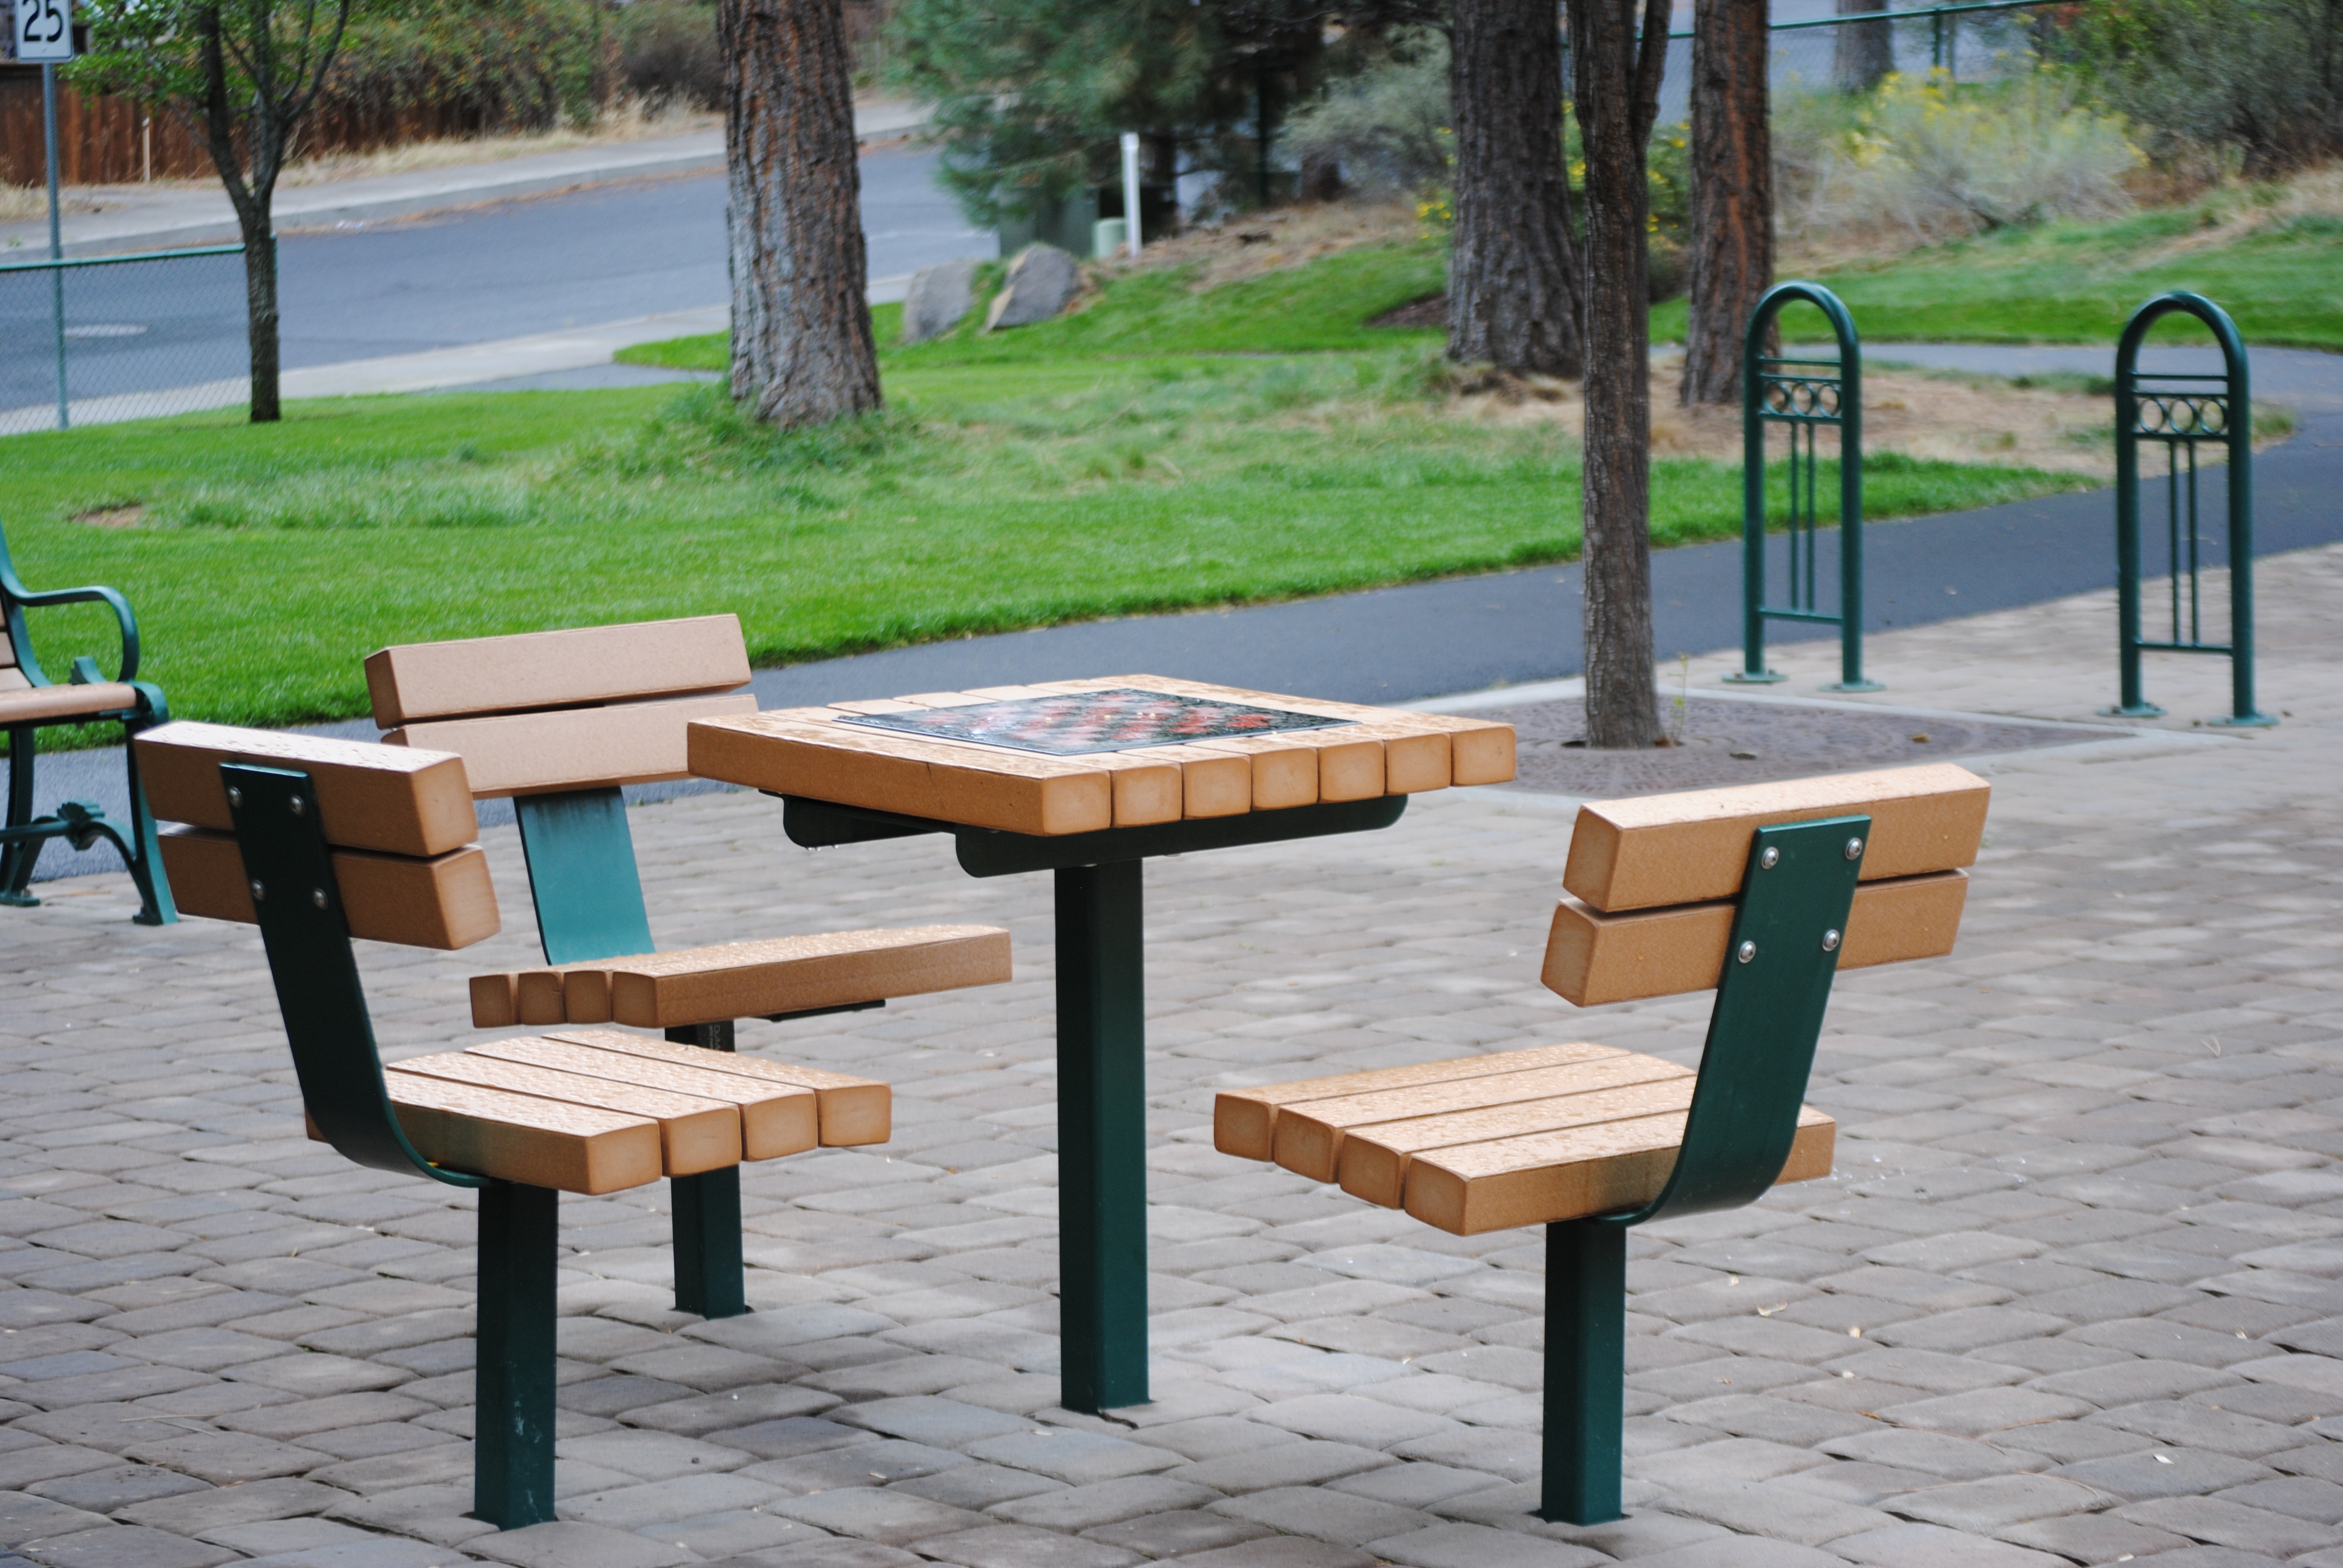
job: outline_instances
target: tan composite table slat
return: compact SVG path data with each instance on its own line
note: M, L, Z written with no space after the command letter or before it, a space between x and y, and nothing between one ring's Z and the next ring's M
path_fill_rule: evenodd
M690 729L690 766L699 775L766 790L965 826L1050 836L1418 792L1513 778L1514 738L1510 726L1483 720L1310 701L1147 675L910 696L697 722ZM1346 721L1325 729L1202 739L1176 745L1058 757L1005 747L875 729L849 722L851 717L1120 688L1217 699Z

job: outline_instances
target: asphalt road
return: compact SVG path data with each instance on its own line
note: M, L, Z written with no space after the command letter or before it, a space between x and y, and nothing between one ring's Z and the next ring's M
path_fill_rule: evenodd
M294 234L279 239L283 362L288 368L399 355L719 304L728 297L724 179L715 175L651 180L318 234ZM74 269L65 286L71 390L75 399L191 385L243 376L246 322L241 261L234 256ZM970 228L933 181L935 153L886 148L862 156L863 216L871 279L894 278L936 261L992 253L993 235ZM50 285L46 276L0 275L0 408L37 405L55 396Z

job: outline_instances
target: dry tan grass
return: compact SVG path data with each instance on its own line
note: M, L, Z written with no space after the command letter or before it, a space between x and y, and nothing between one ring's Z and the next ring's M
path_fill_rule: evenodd
M2258 231L2304 217L2343 217L2343 163L2300 172L2279 185L2255 186L2233 186L2214 191L2202 198L2204 214L2212 222L2142 256L2134 265L2144 266L2235 244Z
M311 186L362 176L407 173L676 135L721 126L721 116L679 106L653 109L635 99L606 108L590 126L558 127L540 132L432 140L365 153L327 153L290 165L280 182L285 186Z
M1420 228L1413 206L1404 202L1373 203L1335 202L1258 213L1144 246L1136 267L1126 258L1096 265L1109 277L1133 271L1201 264L1196 287L1202 291L1270 273L1294 268L1353 247L1416 238Z
M1865 439L1867 451L1901 453L1918 457L2027 467L2106 478L2114 475L2108 401L2074 392L1999 386L1985 382L1872 369L1865 377ZM1653 367L1653 454L1739 463L1743 427L1738 408L1679 406L1680 360L1665 360ZM1501 424L1559 423L1582 430L1585 408L1578 384L1542 377L1466 382L1452 402L1459 416ZM1819 447L1835 445L1826 431Z
M40 186L19 186L0 183L0 222L25 221L46 217L47 199L45 187ZM66 213L86 213L101 210L101 204L68 191L62 193L62 210Z

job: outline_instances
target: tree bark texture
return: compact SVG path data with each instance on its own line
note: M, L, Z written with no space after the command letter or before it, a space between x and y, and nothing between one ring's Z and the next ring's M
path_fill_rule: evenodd
M1584 370L1581 286L1571 219L1569 180L1563 156L1563 61L1554 0L1456 0L1452 48L1453 126L1455 138L1455 209L1449 265L1449 355L1454 360L1571 378Z
M1735 404L1740 399L1743 338L1750 314L1773 281L1775 264L1767 73L1770 47L1767 0L1694 0L1691 96L1691 217L1687 345L1681 398L1684 404Z
M719 0L717 23L726 74L729 267L732 287L731 392L759 420L789 428L814 425L879 407L881 398L866 297L866 247L859 214L860 181L841 0Z
M1853 23L1834 27L1834 70L1838 86L1843 92L1858 93L1872 91L1895 68L1892 24L1884 22ZM1886 0L1836 0L1836 15L1857 15L1887 10Z
M1654 679L1649 553L1650 433L1647 142L1655 116L1669 25L1670 0L1646 0L1639 35L1635 0L1568 0L1575 105L1586 161L1585 415L1583 466L1584 598L1587 743L1603 748L1650 747L1660 737Z

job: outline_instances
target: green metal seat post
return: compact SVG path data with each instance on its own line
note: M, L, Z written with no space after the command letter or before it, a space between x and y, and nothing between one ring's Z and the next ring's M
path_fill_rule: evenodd
M746 1313L739 1170L735 1166L692 1175L670 1178L674 1263L678 1310L713 1319ZM665 1030L667 1040L729 1053L735 1050L735 1021Z
M443 1169L425 1159L408 1141L390 1103L323 829L307 775L290 770L227 763L223 779L306 1109L326 1140L346 1157L372 1169L417 1173L450 1186L479 1189L475 1514L508 1530L550 1521L553 1511L557 1192Z
M622 792L609 788L519 797L515 803L543 949L548 962L560 965L655 951ZM711 1319L747 1312L740 1227L739 1172L733 1167L670 1180L677 1308ZM733 1022L667 1031L668 1039L727 1051L733 1048Z
M6 731L9 747L9 772L5 827L14 830L31 825L35 786L35 729L29 726L15 726ZM11 838L0 846L0 904L19 907L35 907L39 900L27 893L31 874L44 843L39 838Z
M1648 1221L1744 1206L1763 1195L1781 1174L1792 1150L1870 828L1869 817L1851 816L1755 830L1684 1131L1668 1180L1658 1195L1636 1210L1549 1225L1542 1517L1578 1524L1602 1523L1622 1516L1619 1471L1624 1438L1624 1235L1627 1228Z

